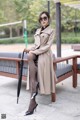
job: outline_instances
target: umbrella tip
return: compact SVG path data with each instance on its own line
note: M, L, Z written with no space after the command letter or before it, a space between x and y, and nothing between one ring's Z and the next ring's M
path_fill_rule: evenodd
M18 100L19 100L17 96L17 103L18 105Z

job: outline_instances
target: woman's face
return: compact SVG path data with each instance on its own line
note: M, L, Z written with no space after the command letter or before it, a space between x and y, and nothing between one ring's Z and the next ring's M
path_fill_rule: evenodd
M42 27L46 27L49 23L49 20L46 14L45 13L41 15L40 19L40 23Z

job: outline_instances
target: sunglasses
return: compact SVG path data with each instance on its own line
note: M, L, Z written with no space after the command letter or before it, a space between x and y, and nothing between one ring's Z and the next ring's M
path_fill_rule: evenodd
M42 20L46 21L48 17L44 16L46 17L42 17L41 16L40 21L44 21Z

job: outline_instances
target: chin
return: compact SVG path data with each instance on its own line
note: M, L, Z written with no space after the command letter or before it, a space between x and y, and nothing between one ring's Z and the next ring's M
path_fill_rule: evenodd
M44 27L47 25L44 25L46 24L42 25Z

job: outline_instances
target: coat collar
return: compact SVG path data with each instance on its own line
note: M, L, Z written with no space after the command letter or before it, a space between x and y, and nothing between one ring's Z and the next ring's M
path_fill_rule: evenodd
M40 33L40 32L48 34L52 33L51 32L51 28L52 30L51 26L46 27L44 30L41 31L41 28L37 29L36 34L34 35L39 35Z

